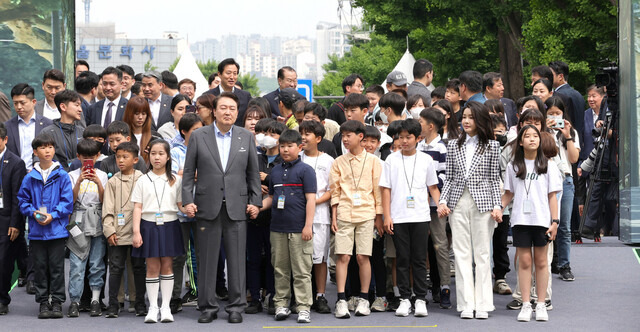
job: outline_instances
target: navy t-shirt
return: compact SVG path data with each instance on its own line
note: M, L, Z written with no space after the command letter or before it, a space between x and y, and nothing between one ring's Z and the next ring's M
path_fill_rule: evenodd
M305 225L306 217L306 193L316 193L317 189L316 177L314 168L302 162L299 158L291 162L284 162L274 167L270 175L269 189L269 193L273 198L270 230L274 232L289 233L301 233ZM284 197L284 208L280 209L278 208L280 196Z

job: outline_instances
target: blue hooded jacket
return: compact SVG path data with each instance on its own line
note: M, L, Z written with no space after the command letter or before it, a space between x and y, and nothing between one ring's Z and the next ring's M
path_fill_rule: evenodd
M59 163L54 162L53 169L44 184L42 175L36 166L25 177L20 188L18 195L18 199L21 213L28 217L29 235L29 240L51 240L69 237L66 227L69 223L69 216L73 211L73 190L68 173L63 170ZM47 208L47 213L51 214L53 220L50 224L44 225L40 225L34 218L33 213L43 206Z

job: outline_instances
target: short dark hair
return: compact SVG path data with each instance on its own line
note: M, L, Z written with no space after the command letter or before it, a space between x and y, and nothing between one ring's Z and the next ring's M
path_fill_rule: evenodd
M489 109L489 110L494 112L503 114L503 116L505 112L504 107L501 100L499 99L489 99L484 103Z
M99 79L98 75L93 72L89 71L82 71L75 80L75 88L78 93L82 94L86 94L90 93L92 89L97 87L99 83Z
M380 108L384 107L385 108L390 107L393 111L396 116L401 116L404 109L406 100L401 96L393 92L389 92L382 96L379 102Z
M129 126L126 122L118 120L117 121L113 121L107 128L107 136L115 135L116 134L120 134L125 137L130 137L130 130Z
M320 122L311 120L313 121L304 121L299 125L298 129L301 134L304 133L312 133L317 137L324 137L326 131L324 127Z
M123 73L125 73L134 78L135 74L135 72L132 67L124 64L122 65L116 66L116 68L120 70Z
M496 80L501 79L501 74L496 72L488 72L483 75L482 80L482 92L486 91L487 87L493 88L494 85Z
M305 99L303 99L295 101L292 107L293 114L304 113L305 106L310 103Z
M470 92L481 92L482 88L482 74L477 71L468 70L461 73L459 77L460 83L465 85Z
M229 98L235 101L237 105L239 104L239 100L237 96L234 93L230 92L222 92L219 96L214 99L213 104L213 111L214 109L214 112L217 107L218 101L222 98Z
M401 126L399 132L406 131L411 135L415 135L416 140L421 134L422 129L420 124L417 120L413 119L406 119L402 121L401 122Z
M344 134L349 132L357 134L365 134L365 126L362 122L354 120L346 120L340 127L340 133Z
M280 79L284 79L284 71L291 71L295 73L296 71L295 69L290 66L284 66L278 70L277 74L277 78Z
M446 89L452 89L459 93L459 87L461 83L459 79L455 78L450 80L445 84Z
M437 87L432 91L430 96L431 96L432 100L434 98L443 99L445 98L446 90L447 89L443 86L438 86L440 87Z
M387 129L387 135L391 137L395 140L400 131L401 127L401 122L403 121L394 121L390 123Z
M313 102L308 104L307 104L304 109L304 113L313 112L313 114L317 116L321 120L319 121L323 121L326 119L328 112L326 108L320 104L318 103Z
M86 66L88 71L90 68L89 63L87 61L83 60L76 60L74 64L74 68L76 68L80 65Z
M563 74L565 80L568 80L569 74L569 68L567 64L565 62L561 61L554 61L548 64L551 70L557 74L555 75Z
M107 135L107 130L105 129L100 125L96 124L92 124L92 125L87 126L83 132L82 136L83 138L98 137L102 138L106 140L108 138Z
M77 154L82 156L91 157L95 156L99 154L102 147L102 144L93 140L84 138L86 139L84 139L80 140L77 145Z
M116 75L118 80L121 81L122 79L122 71L118 69L115 67L109 66L104 69L101 74L101 77L104 77L104 75L114 74Z
M342 84L343 93L345 93L347 92L346 87L348 86L352 86L358 79L362 82L363 86L365 83L363 77L358 74L354 73L348 76L343 79Z
M180 135L184 140L185 136L182 131L188 132L196 123L201 123L204 127L204 123L202 119L195 113L187 113L180 119L179 124L179 131Z
M422 100L423 104L425 108L430 106L429 100L424 95L420 94L414 94L407 99L406 108L409 109L413 107L418 101L418 100Z
M257 133L266 133L267 131L270 127L272 122L276 122L276 120L272 118L261 118L256 124L254 130Z
M418 78L419 79L424 77L428 72L432 72L433 70L433 64L429 61L425 59L419 59L414 63L413 70L413 74L414 78Z
M222 73L223 72L225 67L229 65L235 65L239 74L240 70L240 65L232 58L227 58L223 60L218 64L218 73Z
M549 92L552 92L553 90L553 81L549 81L549 80L545 78L542 78L537 80L533 83L533 87L538 84L542 84L547 88Z
M62 104L66 104L70 102L80 101L81 96L76 92L72 90L71 90L66 89L59 92L55 95L54 100L56 106L59 112L61 112L60 105Z
M3 139L7 137L7 130L4 124L5 123L0 123L0 139Z
M531 72L533 73L531 74L536 74L542 78L546 78L547 79L551 82L553 82L554 78L553 73L550 67L548 66L543 65L539 65L532 68Z
M267 127L265 132L270 133L281 135L283 132L287 130L287 126L283 123L275 121L273 122L269 122L269 126Z
M384 89L381 85L374 84L366 88L365 93L374 93L380 97L381 97L385 94Z
M184 78L178 82L178 88L185 84L189 84L193 85L195 91L197 84L196 86L196 82L188 78Z
M52 69L45 71L45 72L43 76L43 82L44 82L48 79L56 81L58 81L64 84L65 82L65 76L63 72L57 69Z
M365 95L358 93L353 93L345 97L343 101L343 105L345 109L355 107L361 108L359 109L363 110L368 109L369 105L369 101Z
M134 157L134 158L139 156L139 147L137 143L131 142L124 142L120 144L119 144L117 148L116 149L116 153L119 151L125 151L131 153Z
M235 83L235 86L241 88L239 89L243 89L244 88L242 82L239 80L238 79Z
M20 83L15 85L12 89L10 93L11 97L14 98L15 96L24 95L30 100L34 99L34 96L35 92L34 88L29 85L26 83Z
M41 132L40 134L36 136L32 142L32 149L35 150L40 147L48 146L52 146L54 147L56 146L54 137L48 133L44 132Z
M182 94L178 94L172 98L172 101L170 107L171 110L174 110L177 105L178 104L183 101L186 101L190 106L192 101L191 100L187 95Z
M140 93L141 89L141 83L136 81L131 87L130 91L132 95L132 96L137 95Z
M138 73L134 75L134 78L135 82L141 82L143 77L144 77L144 73ZM153 76L148 76L151 77Z
M435 127L436 131L440 131L441 128L445 125L446 119L444 114L439 110L433 107L427 107L421 111L420 116L422 118L428 123L432 123Z
M297 131L290 129L286 129L285 131L281 133L278 142L279 145L283 144L296 143L294 144L299 145L302 143L302 139L301 134Z
M216 72L214 73L212 73L208 78L208 84L210 85L215 79L218 75L218 73Z
M498 125L502 125L507 129L508 129L506 120L505 120L504 116L499 115L495 114L491 114L492 125L492 129L498 128L497 127Z
M162 81L165 85L167 87L170 89L178 90L178 80L176 75L171 72L167 70L166 70L161 73L162 77Z
M365 129L364 138L372 138L378 140L376 141L380 141L381 139L381 134L379 130L376 127L368 125L364 127L366 128Z

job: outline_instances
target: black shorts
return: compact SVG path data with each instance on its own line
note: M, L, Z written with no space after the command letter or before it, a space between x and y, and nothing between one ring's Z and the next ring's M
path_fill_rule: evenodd
M546 234L548 228L540 226L530 226L518 225L512 227L513 243L514 247L526 248L537 247L543 247L547 245L548 241Z

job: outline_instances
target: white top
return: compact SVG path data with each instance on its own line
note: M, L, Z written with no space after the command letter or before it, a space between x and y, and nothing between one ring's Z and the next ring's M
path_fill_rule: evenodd
M379 186L391 189L391 197L390 212L394 223L410 223L430 221L430 210L428 186L437 185L438 181L436 170L436 165L431 157L424 153L418 151L412 156L403 156L400 150L389 155L385 161L379 183ZM410 196L414 201L414 208L408 208Z
M85 179L80 185L76 202L81 204L86 207L93 204L101 204L97 185L95 182ZM108 180L108 175L104 172L99 169L93 168L99 178L104 191ZM75 187L76 183L79 179L82 168L79 168L69 173L72 188Z
M469 173L476 150L478 147L478 135L473 136L469 136L467 133L466 139L464 144L465 152L465 172L468 177L469 174L467 173Z
M508 165L505 178L504 190L514 193L513 205L510 222L512 226L520 225L549 227L551 220L550 209L548 201L548 193L561 192L563 189L562 176L556 164L549 160L546 174L535 174L535 161L525 159L525 163L527 170L526 181L516 177L516 172L511 161ZM531 207L531 214L525 214L523 209L525 204L527 204ZM530 203L524 203L528 199Z
M334 159L326 153L322 153L317 157L310 157L301 152L300 156L303 162L313 167L316 175L317 187L316 198L319 198L330 190L329 179L331 169ZM315 213L313 223L316 224L331 224L330 215L330 199L325 202L320 204L316 204Z
M33 166L33 150L31 144L35 137L36 123L36 116L34 111L32 114L27 123L22 117L18 116L18 121L20 144L20 157L25 163L26 168L29 173Z
M44 102L43 112L43 116L53 121L60 118L60 113L57 108L54 107L52 108L45 99Z
M142 147L141 146L141 142L142 134L134 134L134 135L136 139L137 144L139 147L139 156L142 156L143 152L144 152Z
M558 156L562 163L564 164L563 167L560 167L561 171L563 171L566 173L563 175L567 175L571 176L572 163L569 160L568 152L566 148L562 143L558 136L554 135L555 140L558 148L559 149ZM576 130L572 128L571 130L574 137L574 145L580 152L580 145L579 136Z
M118 96L114 101L110 101L107 97L104 101L104 102L101 119L101 125L104 126L107 112L108 112L109 107L107 106L111 103L113 103L113 105L111 109L111 122L115 121L119 103L120 103L120 95L118 95Z
M155 100L148 100L151 113L152 113L153 123L157 124L159 116L161 105L162 94L160 94L158 98Z
M176 137L176 135L180 135L177 129L175 128L175 124L172 122L168 122L164 124L158 129L158 133L162 136L162 138L168 141L170 141Z
M175 177L176 180L172 186L169 185L165 174L159 176L150 171L146 174L141 176L136 183L131 196L131 201L135 203L142 203L142 219L151 222L155 222L156 218L156 213L162 212L164 222L176 221L178 218L177 214L179 211L177 203L182 201L182 178L178 176ZM157 205L160 201L160 207Z

